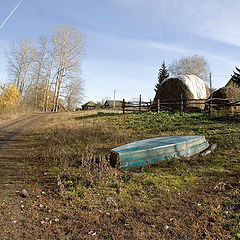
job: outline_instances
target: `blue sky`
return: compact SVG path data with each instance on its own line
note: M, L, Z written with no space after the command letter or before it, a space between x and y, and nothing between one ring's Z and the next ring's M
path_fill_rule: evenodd
M163 60L169 65L176 58L198 54L205 56L209 63L212 74L213 86L217 88L224 86L229 79L235 66L239 66L240 58L240 33L239 29L240 17L239 11L240 7L240 0L170 0L166 1L160 0L40 0L23 0L19 7L9 19L0 31L0 81L7 81L7 68L4 50L12 40L17 40L23 37L35 40L42 34L46 33L54 24L65 24L76 28L85 34L87 43L86 50L86 56L83 62L82 66L85 89L85 101L92 100L100 100L105 97L112 98L114 89L116 89L118 99L130 99L135 98L141 93L144 99L154 99L154 86L157 80L157 74ZM1 24L18 2L18 0L0 0L0 22Z

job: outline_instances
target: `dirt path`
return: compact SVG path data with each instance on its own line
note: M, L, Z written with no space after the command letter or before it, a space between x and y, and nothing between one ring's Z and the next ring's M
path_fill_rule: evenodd
M28 116L0 125L0 202L7 201L11 201L16 202L17 197L16 192L22 190L24 184L28 181L25 177L25 168L24 155L25 151L26 141L21 135L21 132L28 128L39 120L45 116L42 114L33 114Z

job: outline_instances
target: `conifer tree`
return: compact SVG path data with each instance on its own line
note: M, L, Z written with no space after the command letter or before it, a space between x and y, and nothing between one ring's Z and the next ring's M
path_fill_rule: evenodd
M236 71L233 71L234 75L233 73L232 79L234 83L233 82L234 86L240 87L240 69L236 67Z
M165 79L169 77L168 71L166 67L165 63L163 60L162 66L159 70L158 77L158 82L155 86L155 92L157 92L161 84Z

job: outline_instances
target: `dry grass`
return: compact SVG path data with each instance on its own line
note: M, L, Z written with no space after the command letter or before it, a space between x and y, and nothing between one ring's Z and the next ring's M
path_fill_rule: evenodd
M23 105L21 105L16 108L6 109L0 109L0 124L4 124L6 122L10 120L14 120L18 118L20 118L26 115L32 114L33 113L33 109Z
M15 230L7 225L3 229L4 237L8 236L14 239L159 239L232 239L239 233L240 202L239 204L240 191L239 176L240 172L239 151L240 142L238 122L209 119L200 113L186 114L183 118L177 114L167 113L155 114L151 113L123 115L119 114L90 112L51 115L48 119L48 128L43 124L33 133L29 132L27 136L35 145L31 146L32 150L28 149L27 161L31 163L32 178L33 182L28 186L31 192L31 197L26 200L24 218L15 225ZM215 153L206 157L195 156L190 159L171 160L160 163L154 166L130 170L119 170L109 167L108 155L109 149L132 141L149 137L168 135L182 135L185 134L205 134L210 143L217 142L219 146ZM2 211L7 211L8 206L3 206ZM47 194L40 194L45 190ZM44 207L40 208L41 203Z

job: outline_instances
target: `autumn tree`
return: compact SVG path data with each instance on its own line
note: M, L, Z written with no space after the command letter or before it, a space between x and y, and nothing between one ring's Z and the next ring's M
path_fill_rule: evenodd
M170 73L174 76L181 75L195 75L197 76L206 82L210 81L209 80L209 74L210 70L209 69L209 65L206 59L202 56L195 54L195 55L188 57L183 57L179 59L173 61L172 64L170 64L168 69Z
M21 98L20 94L18 91L16 84L10 84L6 85L0 86L0 109L12 108L17 106L20 104Z

